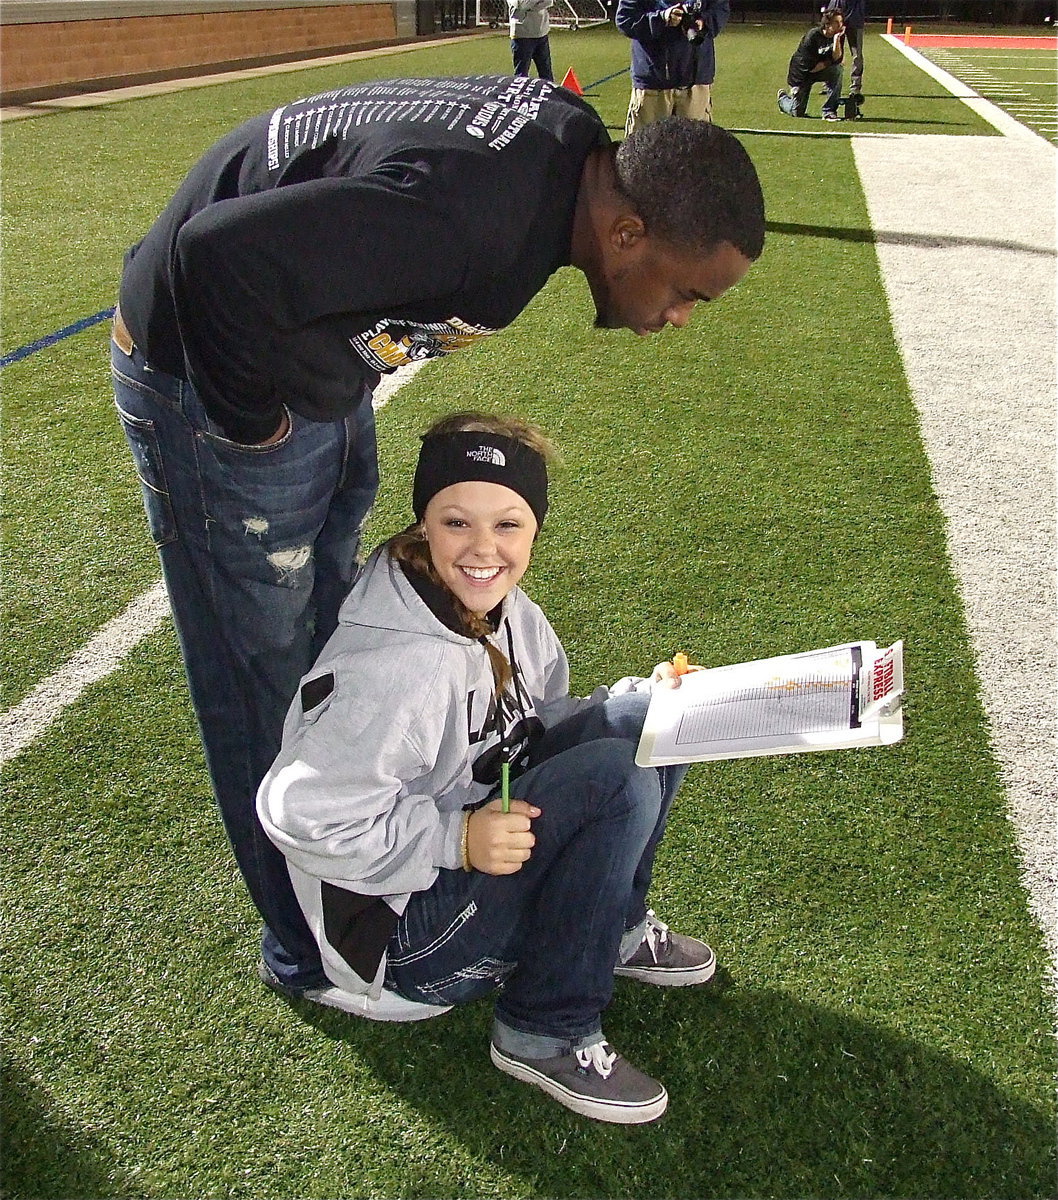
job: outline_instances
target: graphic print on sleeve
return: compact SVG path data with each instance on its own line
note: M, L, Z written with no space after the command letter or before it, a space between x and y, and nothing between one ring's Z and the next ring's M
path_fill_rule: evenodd
M511 143L523 127L538 116L540 105L555 88L549 81L516 77L500 93L495 92L495 77L481 77L477 87L474 80L415 79L393 83L367 84L338 89L280 107L273 112L268 126L268 167L275 172L307 145L311 150L330 139L346 140L352 132L373 124L402 124L439 127L449 133L462 129L468 137L486 144L490 149L499 150Z
M453 315L449 321L415 325L404 324L397 326L384 319L372 328L350 338L350 344L370 368L381 373L391 372L398 367L452 353L496 332L495 329L469 325Z

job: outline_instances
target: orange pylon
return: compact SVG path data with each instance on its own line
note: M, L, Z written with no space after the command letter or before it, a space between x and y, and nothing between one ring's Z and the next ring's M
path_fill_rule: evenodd
M561 82L561 85L577 95L584 95L583 90L572 67L567 70L567 71Z

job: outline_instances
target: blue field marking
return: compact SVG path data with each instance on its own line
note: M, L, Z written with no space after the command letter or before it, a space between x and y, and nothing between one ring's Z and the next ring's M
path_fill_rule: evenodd
M589 84L584 88L585 92L629 72L630 67L625 67Z
M0 369L27 357L31 354L94 325L111 318L116 310L112 307L85 318L33 342L19 348L0 358Z

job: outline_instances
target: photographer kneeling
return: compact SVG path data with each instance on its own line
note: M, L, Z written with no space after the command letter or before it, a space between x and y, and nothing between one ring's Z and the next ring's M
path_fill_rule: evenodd
M836 121L841 119L838 109L841 97L843 70L841 65L844 54L845 33L843 16L840 11L829 9L823 13L820 24L807 32L791 58L788 71L788 86L791 91L779 90L777 98L780 110L788 116L806 117L812 83L821 82L825 91L821 116L825 120Z
M672 5L665 0L619 0L615 20L618 29L632 41L631 58L632 92L626 123L626 136L641 127L674 114L708 122L712 119L711 87L715 77L714 39L726 25L730 13L729 0L688 0L684 3Z

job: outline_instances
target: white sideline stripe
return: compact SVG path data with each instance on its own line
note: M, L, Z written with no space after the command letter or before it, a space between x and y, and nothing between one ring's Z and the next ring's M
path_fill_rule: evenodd
M894 331L918 414L937 498L945 517L949 560L957 577L991 743L1000 770L1031 909L1044 933L1058 980L1058 947L1055 737L1055 397L1058 378L1056 363L1055 148L1042 139L920 135L918 145L911 139L856 141L853 150L873 230L900 229L904 235L877 241L876 248Z
M409 364L397 369L391 374L383 378L375 389L373 395L373 407L376 412L387 404L389 400L425 366L430 359Z
M893 324L918 414L937 497L946 518L949 558L958 580L992 745L1006 793L1007 812L1016 834L1023 885L1049 951L1052 983L1058 984L1058 780L1054 754L1058 739L1056 636L1056 393L1058 389L1055 146L897 39L885 38L1007 137L922 137L917 151L914 140L852 144L872 228L906 230L907 239L879 241L876 248ZM954 234L964 240L931 248L928 237Z
M1051 143L991 102L981 96L962 81L939 67L912 47L906 46L901 39L893 35L881 34L882 38L927 74L933 78L1000 132L1008 137L1042 143L1050 147Z
M160 581L131 601L124 611L106 623L90 640L53 674L34 687L23 700L0 717L0 764L5 763L40 736L88 686L112 673L143 638L153 631L169 615L169 606L164 584Z
M0 765L5 764L44 733L89 686L117 670L128 655L169 616L170 610L164 583L160 581L128 603L124 611L101 627L85 646L74 654L53 674L35 686L21 702L0 715ZM418 362L399 369L381 381L374 394L373 406L377 411L427 363Z

